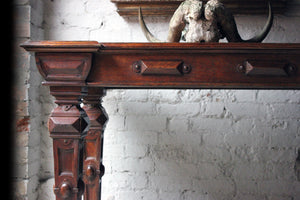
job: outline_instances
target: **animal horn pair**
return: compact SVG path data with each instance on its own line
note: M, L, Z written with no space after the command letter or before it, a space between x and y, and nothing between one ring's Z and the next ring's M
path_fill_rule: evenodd
M255 43L261 42L264 40L270 31L273 23L273 14L272 7L270 1L268 2L269 12L268 19L261 33L248 40L243 40L238 32L235 20L231 13L226 9L224 7L222 4L218 8L218 12L215 13L216 19L217 17L218 24L220 27L221 31L229 42L243 42L252 43L257 42ZM140 7L139 9L139 22L143 32L149 42L162 42L162 41L158 39L151 33L147 27L143 18L142 11ZM177 41L167 41L170 42L179 42L179 40ZM173 18L176 13L175 11L175 13L172 18Z

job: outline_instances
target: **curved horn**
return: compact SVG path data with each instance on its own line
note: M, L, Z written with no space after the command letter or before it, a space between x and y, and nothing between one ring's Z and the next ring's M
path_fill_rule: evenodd
M261 33L258 35L248 40L242 41L245 42L261 42L263 41L270 31L273 24L273 17L274 19L272 8L270 1L268 3L269 9L269 13L268 20Z
M231 13L227 10L225 9L223 5L218 6L216 10L216 13L221 30L221 31L225 36L227 38L228 42L262 42L268 34L269 33L273 23L273 14L272 7L270 1L269 2L269 14L267 22L265 26L260 34L248 40L243 40L239 34L237 28L234 18Z
M149 42L163 42L161 41L153 36L153 35L148 29L144 21L142 13L141 6L139 9L139 22L143 32Z

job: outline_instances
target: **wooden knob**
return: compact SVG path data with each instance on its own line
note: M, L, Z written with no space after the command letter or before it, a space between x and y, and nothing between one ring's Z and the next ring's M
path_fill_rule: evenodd
M65 182L64 181L60 187L60 194L63 199L66 199L70 197L72 192L72 189L69 183Z
M185 74L186 74L190 73L192 69L191 65L189 65L183 64L182 72Z
M86 171L86 177L87 175L88 179L93 180L96 176L96 170L94 166L92 165L88 165Z

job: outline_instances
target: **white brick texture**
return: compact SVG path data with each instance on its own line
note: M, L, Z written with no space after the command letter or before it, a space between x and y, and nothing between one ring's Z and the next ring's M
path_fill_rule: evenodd
M295 171L297 154L300 147L300 91L283 90L139 90L109 90L103 100L103 105L109 116L104 139L104 155L103 160L106 170L103 180L102 196L103 200L166 200L225 200L254 199L271 200L275 199L292 200L300 199L300 179ZM117 14L115 5L108 0L92 0L52 1L44 1L43 26L45 30L45 40L96 40L100 42L142 42L146 41L139 27L137 17L122 17ZM275 15L274 26L265 42L300 42L300 15L296 8L285 15ZM241 35L246 39L262 28L267 16L236 16L237 22ZM166 38L170 17L145 18L150 29L159 38ZM50 163L51 157L50 139L45 128L41 128L42 140L46 145L41 145L41 163ZM39 199L46 199L53 188L44 186L52 181L46 181L40 186ZM40 174L46 176L52 168L42 164ZM44 113L49 113L50 106L46 106ZM48 93L46 88L42 93Z

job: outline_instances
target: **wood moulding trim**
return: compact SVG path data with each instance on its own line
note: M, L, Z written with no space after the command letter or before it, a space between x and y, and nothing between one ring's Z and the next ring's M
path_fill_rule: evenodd
M138 16L138 8L141 7L143 11L143 16L171 16L183 0L111 0L111 2L115 3L117 7L117 12L122 16ZM268 12L267 5L268 0L249 0L245 1L237 0L221 0L229 10L230 9L233 14L265 14ZM287 0L272 0L272 5L274 13L281 14L285 12L287 4Z
M28 49L36 49L37 66L41 72L45 73L45 85L62 87L66 88L75 87L79 87L83 89L87 86L91 87L114 88L172 88L176 89L187 88L193 89L210 88L220 88L235 89L240 88L257 89L261 88L278 89L299 89L299 67L300 43L289 44L279 43L253 43L249 44L245 43L96 43L91 44L98 50L90 53L84 52L78 52L78 44L59 42L43 41L24 44L23 46ZM160 63L157 67L162 74L141 75L133 71L133 64L141 60L154 60ZM177 76L170 76L169 71L167 74L163 68L168 60L170 61L179 60L191 68L191 73L184 74ZM273 69L277 67L277 62L283 63L280 70L286 73L285 77L278 76L282 73L276 73L275 77L270 75ZM250 63L254 65L255 70L250 73L245 73L243 69L245 61L251 61ZM76 55L81 58L85 58L86 67L78 64L77 60L71 59ZM65 94L57 94L58 100L68 103L74 99L61 99L60 96ZM69 46L68 53L61 51L60 44L64 47ZM44 64L51 63L43 67L39 63L40 58L44 60ZM83 46L88 46L90 42L82 42ZM44 44L48 48L50 52L45 52ZM60 63L61 67L57 68L56 62ZM260 74L263 77L256 77Z
M153 53L151 52L159 53L157 52L166 53L166 52L171 53L181 54L198 53L208 54L223 53L229 54L231 53L235 54L246 53L259 53L263 54L286 53L299 53L300 43L102 43L99 49L98 53L103 54L112 54L117 53L117 54L140 53Z
M220 50L227 53L227 51L234 50L234 51L239 50L277 50L281 51L292 50L299 51L300 45L299 43L148 43L150 42L142 43L100 43L96 41L28 41L20 45L22 47L27 51L31 51L36 53L41 52L53 53L55 52L60 53L64 52L69 53L69 52L80 53L90 52L95 53L97 52L103 54L113 51L120 53L119 51L127 52L129 50L134 50L138 52L141 50L153 50L151 51L164 50L201 50L205 51L210 50Z
M97 52L100 46L100 44L96 41L28 41L20 45L22 47L26 50L28 51L39 52Z

